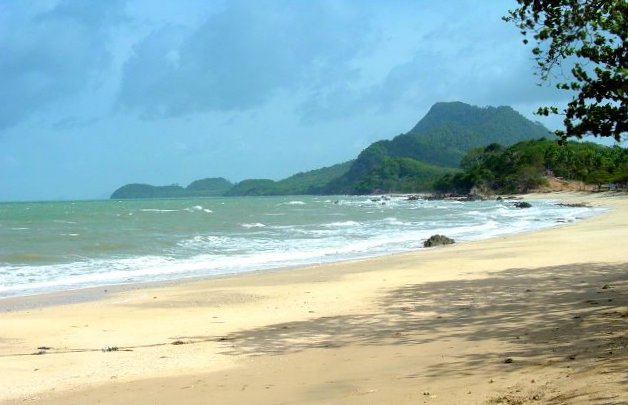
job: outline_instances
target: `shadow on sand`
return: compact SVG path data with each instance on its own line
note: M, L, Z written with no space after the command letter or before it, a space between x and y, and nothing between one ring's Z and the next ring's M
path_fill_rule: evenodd
M628 263L614 264L588 263L531 269L512 269L494 273L483 279L436 282L410 285L388 292L380 298L374 312L333 317L322 317L305 321L283 323L231 334L223 337L234 344L225 354L276 355L296 352L312 348L334 348L352 345L380 346L385 345L419 345L438 340L455 339L469 341L497 340L512 343L510 352L452 353L453 362L427 367L427 375L444 377L466 375L481 367L493 367L503 373L505 357L512 359L514 371L517 365L551 365L577 368L577 364L592 361L610 373L619 373L628 387L626 366L628 339ZM598 403L613 403L612 399L600 397Z

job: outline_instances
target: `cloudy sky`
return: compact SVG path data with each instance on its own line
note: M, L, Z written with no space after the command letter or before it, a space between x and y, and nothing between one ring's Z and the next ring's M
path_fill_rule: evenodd
M194 179L221 176L235 182L249 177L279 179L295 173L349 160L370 143L410 130L434 102L458 100L477 105L508 105L554 129L559 121L543 121L531 114L539 104L562 102L564 95L547 87L538 87L532 59L516 28L500 20L516 4L514 0L388 0L213 0L1 0L0 7L0 195L1 201L105 198L120 185L132 182L186 185Z

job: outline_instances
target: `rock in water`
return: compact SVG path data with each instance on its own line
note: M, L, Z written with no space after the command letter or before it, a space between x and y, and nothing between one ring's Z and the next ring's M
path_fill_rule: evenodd
M529 203L524 201L522 202L517 202L513 205L517 208L529 208L533 206Z
M455 241L447 236L436 234L437 235L433 235L428 239L424 242L424 247L432 247L442 245L446 245L455 243Z

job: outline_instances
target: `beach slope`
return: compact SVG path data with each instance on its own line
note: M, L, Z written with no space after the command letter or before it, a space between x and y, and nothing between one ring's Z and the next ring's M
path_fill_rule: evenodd
M0 404L175 404L296 404L619 404L628 403L628 204L627 195L559 193L529 198L551 198L609 208L607 213L572 224L564 224L550 229L423 250L407 254L303 268L148 287L98 289L78 293L0 300Z

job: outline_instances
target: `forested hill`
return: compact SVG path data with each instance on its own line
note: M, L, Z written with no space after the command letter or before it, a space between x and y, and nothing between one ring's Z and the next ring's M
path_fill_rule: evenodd
M248 179L234 185L221 178L207 179L195 182L186 188L175 186L158 187L140 184L133 184L122 187L112 194L112 198L132 198L210 196L318 194L362 194L400 192L413 192L431 190L435 180L448 173L455 173L463 156L471 149L497 143L507 146L524 140L537 139L550 136L550 132L540 124L530 121L510 107L478 107L459 102L442 102L435 104L423 118L407 133L399 135L390 140L382 140L374 143L361 152L355 160L320 169L298 174L280 181L264 179Z
M178 185L156 186L145 184L128 184L119 188L111 195L110 199L125 199L148 198L173 198L196 197L200 197L223 196L234 184L223 178L207 178L205 179L197 180L193 182L185 188Z
M362 151L347 173L334 181L324 190L328 193L363 193L420 190L429 189L433 180L445 172L459 167L459 163L466 152L474 148L496 143L508 146L524 140L548 137L551 132L540 124L530 121L510 107L478 107L459 102L436 103L423 118L408 133L399 135L391 140L383 140L374 143ZM407 167L408 159L422 163L422 168L414 164L409 171L396 168L401 165ZM398 172L396 182L394 177L385 174L391 172Z
M571 142L561 145L554 141L541 139L521 142L509 147L504 147L498 144L492 144L485 147L471 150L463 159L461 165L464 171L444 176L434 184L435 190L442 193L467 194L474 190L479 194L506 193L524 193L547 184L546 176L554 176L563 180L574 180L596 185L600 188L604 185L613 188L624 188L628 182L628 149L617 146L610 147L588 142Z
M434 134L438 133L439 128L447 125L470 130L477 134L483 134L481 139L474 139L471 143L483 142L490 137L491 143L510 142L514 139L531 137L535 138L546 137L549 132L542 124L528 120L509 106L491 107L479 107L459 102L440 102L433 105L429 111L408 133L424 140L432 139ZM453 145L458 145L465 148L469 145L458 138L454 137L446 140Z
M178 185L160 186L155 186L144 184L128 184L119 188L111 195L111 199L162 198L208 197L217 196L273 195L321 194L323 189L330 181L343 175L349 168L353 161L349 161L328 167L305 172L298 173L280 181L275 181L267 179L249 179L233 184L223 178L210 178L194 181L185 188Z

